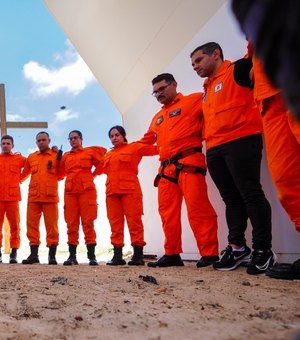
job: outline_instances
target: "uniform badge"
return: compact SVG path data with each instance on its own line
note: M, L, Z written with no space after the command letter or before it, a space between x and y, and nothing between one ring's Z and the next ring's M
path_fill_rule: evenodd
M158 125L160 125L163 121L163 116L159 116L161 117L158 117L155 124Z
M223 82L216 84L214 90L215 94L216 93L222 90L223 86Z
M169 118L172 118L173 117L181 114L181 109L177 109L169 113Z

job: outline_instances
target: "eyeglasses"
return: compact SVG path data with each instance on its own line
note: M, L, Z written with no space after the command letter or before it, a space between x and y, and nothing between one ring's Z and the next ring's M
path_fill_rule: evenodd
M72 140L76 140L80 138L79 136L73 136L75 137L70 137L67 139Z
M161 93L168 87L172 84L171 83L169 84L168 84L164 86L162 86L158 89L152 92L152 96L154 96L154 97Z

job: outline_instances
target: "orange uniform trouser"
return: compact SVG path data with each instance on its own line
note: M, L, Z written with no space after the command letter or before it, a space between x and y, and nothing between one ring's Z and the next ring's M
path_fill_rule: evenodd
M267 158L270 172L277 191L278 197L283 207L295 225L296 229L300 232L300 124L295 121L287 110L279 94L263 101L263 124Z
M202 256L218 256L217 219L216 213L208 198L207 189L205 178L202 174L195 174L180 172L178 185L162 177L158 186L158 192L159 212L162 220L162 224L165 237L164 247L166 255L178 254L182 252L181 235L181 209L183 197L184 197L188 214L188 219L196 240L199 251Z
M30 246L33 245L40 245L40 231L39 229L41 216L43 212L43 214L46 231L46 243L47 247L54 245L58 245L59 238L58 225L58 207L57 203L33 202L28 202L27 209L27 236L30 242Z
M86 244L96 244L96 233L94 227L94 221L97 217L97 195L96 190L91 190L82 193L70 194L65 194L64 198L65 202L64 209L64 214L65 220L67 224L68 244L77 245L79 244L79 232L80 218L84 234Z
M141 195L137 196L133 194L115 194L106 196L107 216L109 220L112 232L111 237L111 242L113 246L120 247L124 247L124 215L125 215L130 235L131 241L131 246L143 246L146 244L144 240L144 230L142 220L143 208L142 199Z
M5 213L10 226L10 248L14 248L18 249L20 246L20 220L19 205L19 201L1 201L0 204L0 249L2 246L2 242L3 236L2 229Z

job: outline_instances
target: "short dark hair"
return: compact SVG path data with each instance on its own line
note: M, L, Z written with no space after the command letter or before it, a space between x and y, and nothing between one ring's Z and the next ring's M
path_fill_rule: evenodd
M208 42L196 48L190 55L191 59L196 52L202 50L203 54L212 55L212 54L217 48L220 52L220 57L223 62L224 58L223 52L221 47L218 43L214 42Z
M152 79L152 85L153 85L164 80L168 83L172 83L172 82L176 81L173 75L169 73L162 73L164 74L159 74L159 75Z
M49 133L45 131L41 131L37 133L36 138L41 134L45 134L49 137L47 138L50 138Z
M110 134L113 129L116 129L123 137L125 142L128 142L126 138L126 133L125 129L122 126L116 125L112 127L111 127L108 133L109 138L110 138Z
M79 136L81 140L82 138L82 132L78 130L73 130L69 132L68 137L69 139L71 134L72 133L77 133Z
M5 135L1 137L1 143L4 139L8 139L11 140L12 144L14 144L14 140L12 136L8 135Z

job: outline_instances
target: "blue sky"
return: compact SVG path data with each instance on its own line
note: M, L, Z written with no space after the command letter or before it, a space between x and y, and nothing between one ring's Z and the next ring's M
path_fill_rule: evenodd
M75 129L81 130L84 138L84 146L95 145L101 145L108 148L111 144L106 134L111 126L122 122L121 116L84 62L80 57L41 0L0 0L0 39L1 43L0 64L0 83L5 83L7 121L47 121L49 125L48 131L54 144L60 146L62 143L64 151L70 150L67 136L69 131ZM26 155L36 149L34 138L39 129L11 129L7 132L15 138L15 151ZM66 109L60 110L63 105Z

